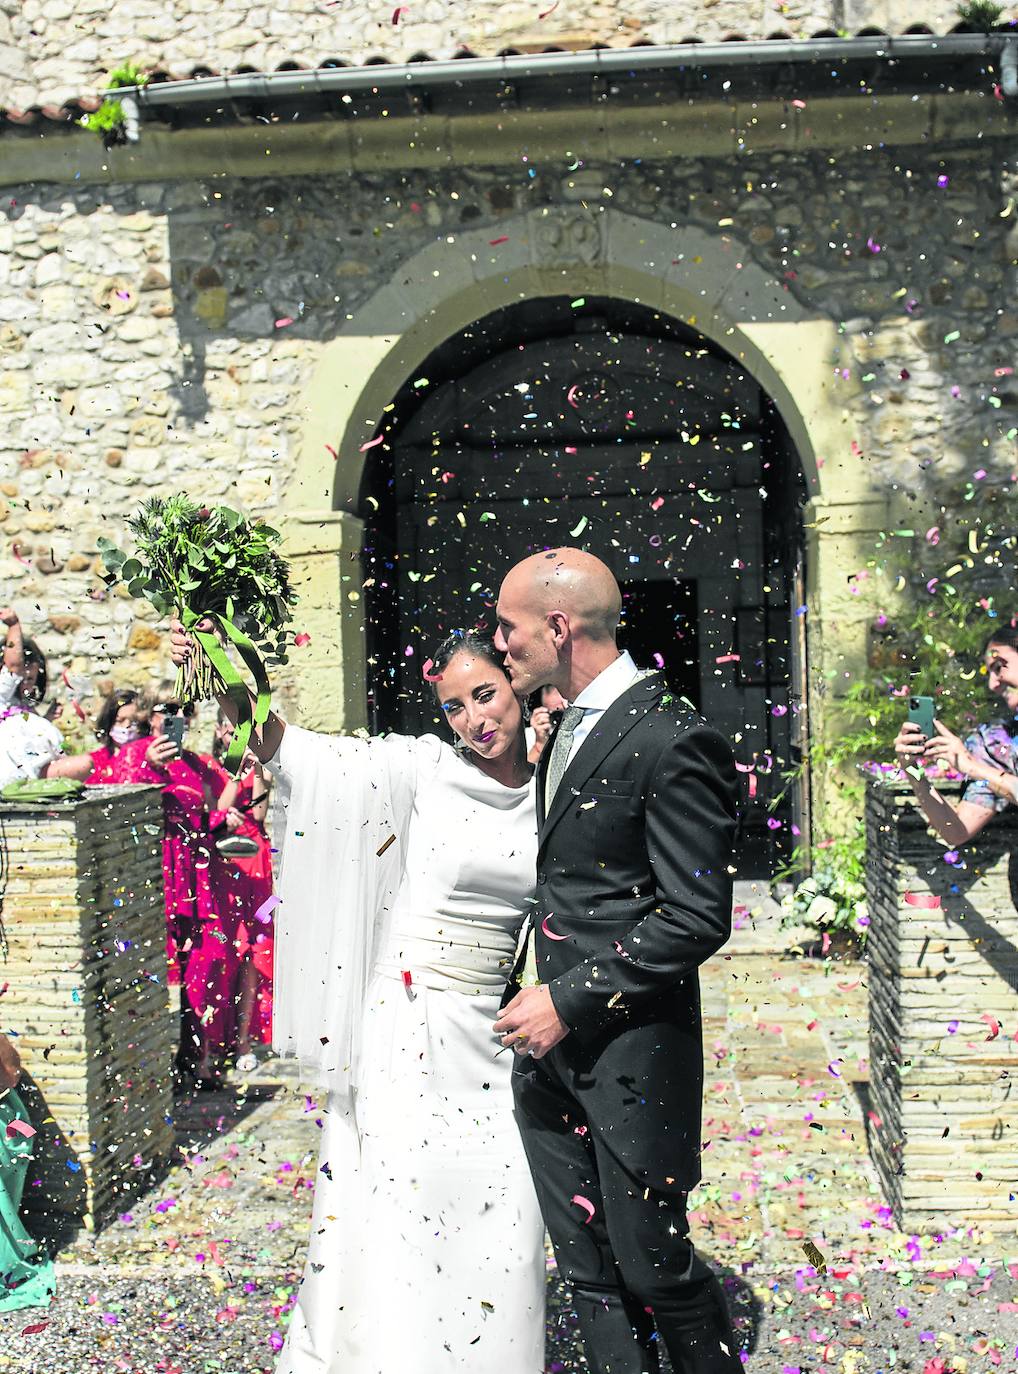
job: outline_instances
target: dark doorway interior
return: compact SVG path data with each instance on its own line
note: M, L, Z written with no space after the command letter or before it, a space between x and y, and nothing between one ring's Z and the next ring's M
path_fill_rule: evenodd
M698 626L697 583L692 580L622 582L623 606L619 643L621 648L628 649L637 665L662 671L670 688L677 696L687 698L698 710L701 704Z

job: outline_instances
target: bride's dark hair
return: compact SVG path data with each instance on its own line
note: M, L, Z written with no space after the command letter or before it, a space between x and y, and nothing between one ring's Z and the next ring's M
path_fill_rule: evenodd
M476 630L456 630L440 643L433 653L429 677L434 678L441 674L455 655L461 652L467 652L474 656L483 658L505 676L504 657L495 647L491 638Z

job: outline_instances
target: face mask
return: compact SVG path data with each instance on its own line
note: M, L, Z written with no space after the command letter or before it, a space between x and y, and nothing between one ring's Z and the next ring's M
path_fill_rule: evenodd
M124 725L114 725L109 732L109 738L118 745L124 745L137 739L140 734L139 727L133 723Z

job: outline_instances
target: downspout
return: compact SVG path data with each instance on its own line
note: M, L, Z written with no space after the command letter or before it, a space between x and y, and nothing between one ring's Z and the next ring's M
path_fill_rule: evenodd
M1001 84L1001 91L1005 98L1013 99L1018 97L1018 36L1008 36L1004 41L1000 60Z

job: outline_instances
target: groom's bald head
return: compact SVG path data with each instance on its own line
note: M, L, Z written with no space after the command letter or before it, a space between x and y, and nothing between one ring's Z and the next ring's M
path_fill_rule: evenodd
M540 614L556 611L569 615L574 634L597 640L614 639L621 612L622 599L618 583L607 565L595 556L582 550L566 547L533 555L516 564L504 579L500 595L524 598L529 607Z
M506 668L519 695L524 695L549 683L564 691L577 655L593 654L599 658L615 652L615 636L621 612L621 593L616 579L606 564L593 555L575 548L561 548L533 555L516 564L504 578L497 603L498 627L495 646L506 655Z

